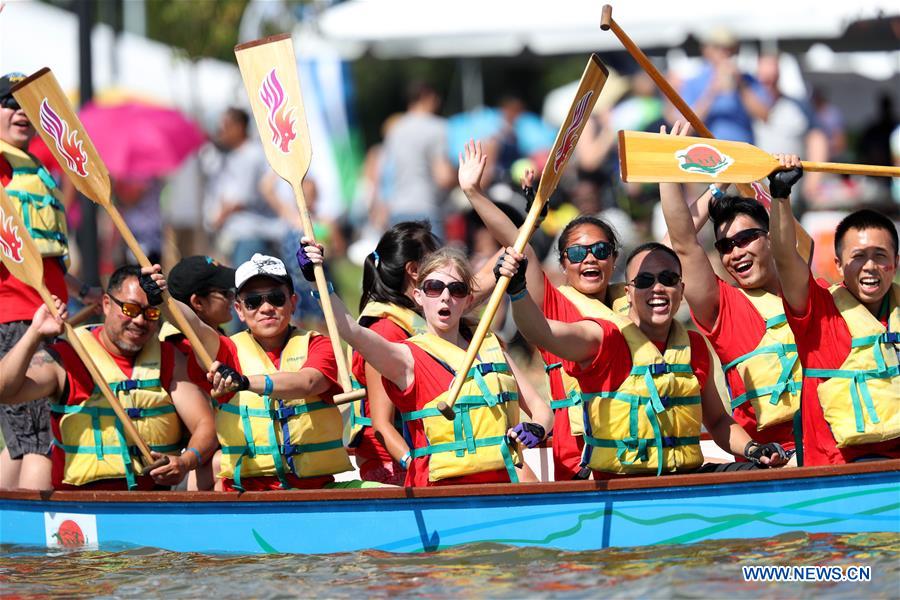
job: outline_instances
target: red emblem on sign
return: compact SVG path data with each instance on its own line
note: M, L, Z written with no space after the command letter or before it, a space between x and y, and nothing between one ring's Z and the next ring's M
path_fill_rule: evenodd
M291 142L296 138L294 108L287 109L285 93L274 68L273 68L263 81L259 90L259 98L267 108L267 120L272 136L272 142L285 154L289 152Z
M80 526L74 520L66 520L61 523L59 528L53 536L62 547L78 547L86 544L86 538Z
M572 120L563 137L563 141L554 158L554 172L558 173L560 168L567 161L577 142L579 136L578 131L585 119L587 107L594 90L590 90L578 101L573 114Z
M5 214L0 207L0 249L7 258L17 263L22 263L24 259L21 253L23 243L18 234L18 226L13 224L13 217Z
M40 120L41 126L55 141L56 148L67 164L68 168L82 177L86 177L88 174L86 169L87 157L82 148L82 141L78 140L78 130L73 130L70 134L68 123L62 119L50 106L45 97L40 106Z

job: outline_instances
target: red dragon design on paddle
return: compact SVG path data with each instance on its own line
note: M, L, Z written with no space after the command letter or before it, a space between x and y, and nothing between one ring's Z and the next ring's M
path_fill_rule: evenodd
M281 152L287 154L290 148L291 143L296 137L294 111L294 106L288 109L284 90L277 76L275 68L273 68L262 82L259 91L259 98L267 108L267 122L272 134L272 142L279 148Z
M593 90L588 90L576 105L570 125L566 130L563 137L563 141L556 153L554 159L554 172L558 173L560 168L567 161L577 142L579 137L579 130L584 121L590 99L593 94Z
M715 177L721 172L725 170L733 164L734 160L730 157L720 152L715 148L706 144L694 144L685 149L675 152L675 156L679 163L680 169L686 172L695 173L700 173Z
M40 125L54 139L57 150L65 160L69 169L82 177L86 177L88 173L86 169L87 156L82 147L83 142L78 139L78 130L69 131L69 126L50 106L45 97L40 106Z
M17 263L22 263L24 259L21 251L23 243L18 234L18 226L13 224L13 218L11 215L7 216L0 207L0 249L7 258Z

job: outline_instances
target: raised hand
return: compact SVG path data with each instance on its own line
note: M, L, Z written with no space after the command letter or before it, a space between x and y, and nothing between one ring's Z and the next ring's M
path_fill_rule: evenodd
M680 120L676 120L672 125L671 133L668 135L677 136L687 136L691 128L690 122ZM667 128L665 124L660 127L660 134L667 134Z
M156 264L151 266L142 268L139 280L141 286L148 298L148 303L152 306L156 306L162 303L163 292L167 289L167 283L162 273L160 264Z
M52 338L61 335L64 330L64 321L68 316L66 304L61 301L57 296L53 295L54 304L59 315L58 317L52 315L49 307L45 304L41 304L34 314L30 327L34 329L42 338Z
M499 258L493 270L496 280L503 276L510 277L510 282L506 291L508 295L514 296L522 292L526 286L525 275L527 268L528 261L525 255L517 252L511 247L505 249L504 253Z
M459 153L459 165L458 178L460 187L465 193L481 191L481 181L485 168L488 156L484 153L481 141L471 140L465 144L464 152Z
M306 257L311 264L324 264L324 247L320 244L314 243L313 240L307 237L302 237L300 243Z

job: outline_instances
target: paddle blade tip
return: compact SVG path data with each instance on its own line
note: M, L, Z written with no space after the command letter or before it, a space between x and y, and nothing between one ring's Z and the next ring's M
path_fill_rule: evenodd
M438 410L446 419L451 421L455 419L455 413L452 407L445 402L441 401L437 405Z

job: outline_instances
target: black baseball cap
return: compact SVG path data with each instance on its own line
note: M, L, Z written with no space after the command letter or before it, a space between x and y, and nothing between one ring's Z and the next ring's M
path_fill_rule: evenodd
M24 73L16 72L11 72L0 77L0 99L7 97L12 95L11 91L14 86L28 77Z
M185 258L175 265L169 273L168 284L170 294L179 301L188 303L191 295L199 293L205 293L213 289L228 290L235 288L235 269L218 264L215 260L207 256L198 255Z

